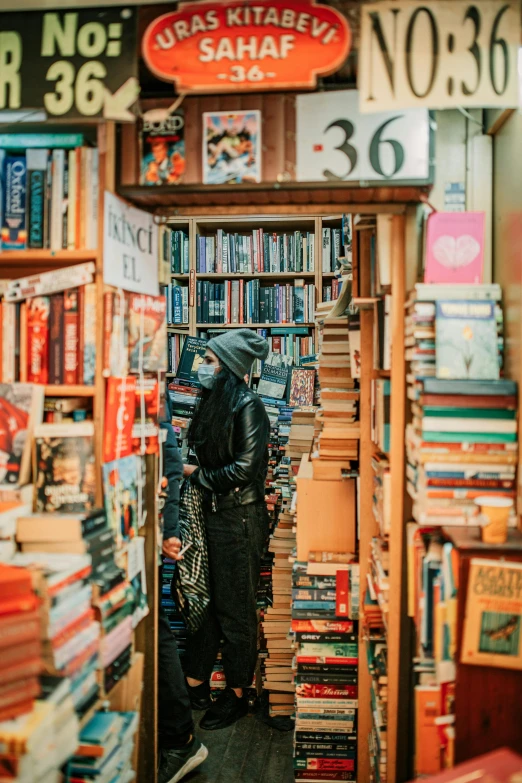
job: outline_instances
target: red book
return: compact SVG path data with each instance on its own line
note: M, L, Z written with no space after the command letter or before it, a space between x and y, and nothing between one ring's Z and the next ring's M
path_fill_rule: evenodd
M296 686L296 696L306 698L329 699L335 700L338 699L357 699L358 691L357 685L333 685L310 683L301 683Z
M33 297L28 299L27 314L27 382L47 385L49 374L49 325L50 303L49 297Z
M54 384L62 384L64 381L63 363L64 329L64 298L63 293L52 294L50 298L49 332L50 343L49 362L49 383Z
M272 338L272 352L277 353L281 353L281 337L275 336L273 337Z
M40 613L39 609L34 609L30 611L20 611L10 614L0 615L0 649L19 645L40 638ZM32 596L35 604L37 601L36 596Z
M28 699L17 703L4 709L0 709L0 722L11 720L22 715L29 713L33 710L34 704L34 696ZM5 759L0 759L0 773L2 772L3 766L5 763ZM11 772L11 766L7 771ZM24 694L21 694L22 699Z
M68 385L73 385L78 383L78 354L79 332L78 288L73 288L64 291L64 352L63 356L64 370L64 383Z
M32 577L30 571L21 567L11 566L7 564L0 564L0 605L8 601L16 599L34 596L32 581Z
M340 570L336 572L336 615L340 617L348 617L349 609L349 574L348 570Z
M38 657L32 659L19 661L7 667L2 667L0 670L0 685L19 679L27 678L37 676L42 672L43 666L41 658L38 654Z
M78 383L82 385L84 384L84 350L85 336L84 332L85 318L85 287L81 285L78 289L78 331L77 354L78 376Z
M135 415L136 401L136 377L128 376L124 378L109 378L107 384L105 427L103 446L103 462L109 462L130 455L132 451L132 433Z
M293 631L311 633L354 633L354 625L353 621L335 620L315 620L293 619L291 625Z

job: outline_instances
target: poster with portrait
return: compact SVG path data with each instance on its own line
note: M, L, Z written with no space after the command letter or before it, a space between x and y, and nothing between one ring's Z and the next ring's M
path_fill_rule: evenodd
M145 117L140 134L140 184L150 186L181 184L185 170L184 109L178 109L170 115L160 119L152 120Z
M203 184L213 184L255 182L261 182L261 112L257 110L250 111L226 112L203 112Z

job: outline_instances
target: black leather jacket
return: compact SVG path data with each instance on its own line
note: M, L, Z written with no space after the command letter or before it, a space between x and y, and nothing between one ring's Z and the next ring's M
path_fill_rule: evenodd
M234 504L246 505L263 499L268 463L268 443L270 427L269 420L261 399L250 388L246 387L236 407L233 426L229 435L228 445L229 459L223 466L216 468L201 466L192 474L191 480L214 495L214 502L218 508Z

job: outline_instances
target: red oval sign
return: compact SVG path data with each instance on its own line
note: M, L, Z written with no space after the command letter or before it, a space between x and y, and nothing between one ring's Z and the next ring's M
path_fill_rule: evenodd
M180 4L178 10L160 16L150 24L145 33L142 46L143 56L148 68L160 79L174 82L179 93L298 89L315 87L317 76L332 73L342 65L350 49L351 33L347 20L334 9L303 0L286 0L277 4L263 0L248 2L226 0L222 3L196 2Z

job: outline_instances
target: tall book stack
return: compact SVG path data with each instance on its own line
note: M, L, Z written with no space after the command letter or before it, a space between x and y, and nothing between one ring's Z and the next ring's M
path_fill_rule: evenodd
M357 738L358 682L358 646L357 625L359 601L359 564L335 562L346 558L328 553L310 553L309 562L295 562L293 567L292 612L292 629L295 639L296 728L294 754L294 774L297 781L313 780L322 781L331 780L334 772L343 780L356 780L357 768Z
M83 783L96 779L129 783L137 777L133 766L134 740L138 725L139 714L135 712L97 712L81 730L77 749L67 765L67 773L70 779Z
M353 462L358 460L358 443L360 432L357 417L357 403L359 395L351 370L350 352L348 336L348 316L326 317L322 325L322 341L321 350L318 358L321 406L316 419L318 434L315 451L312 457L314 479L335 479L340 477L342 471L350 471Z
M39 675L42 669L42 653L40 637L40 611L38 599L33 589L31 573L24 569L5 564L0 564L0 654L2 662L0 673L0 722L11 720L32 710L35 698L40 694Z
M84 145L83 134L25 134L0 134L0 250L49 249L53 251L83 249L96 249L98 237L98 178L99 156L97 149Z

